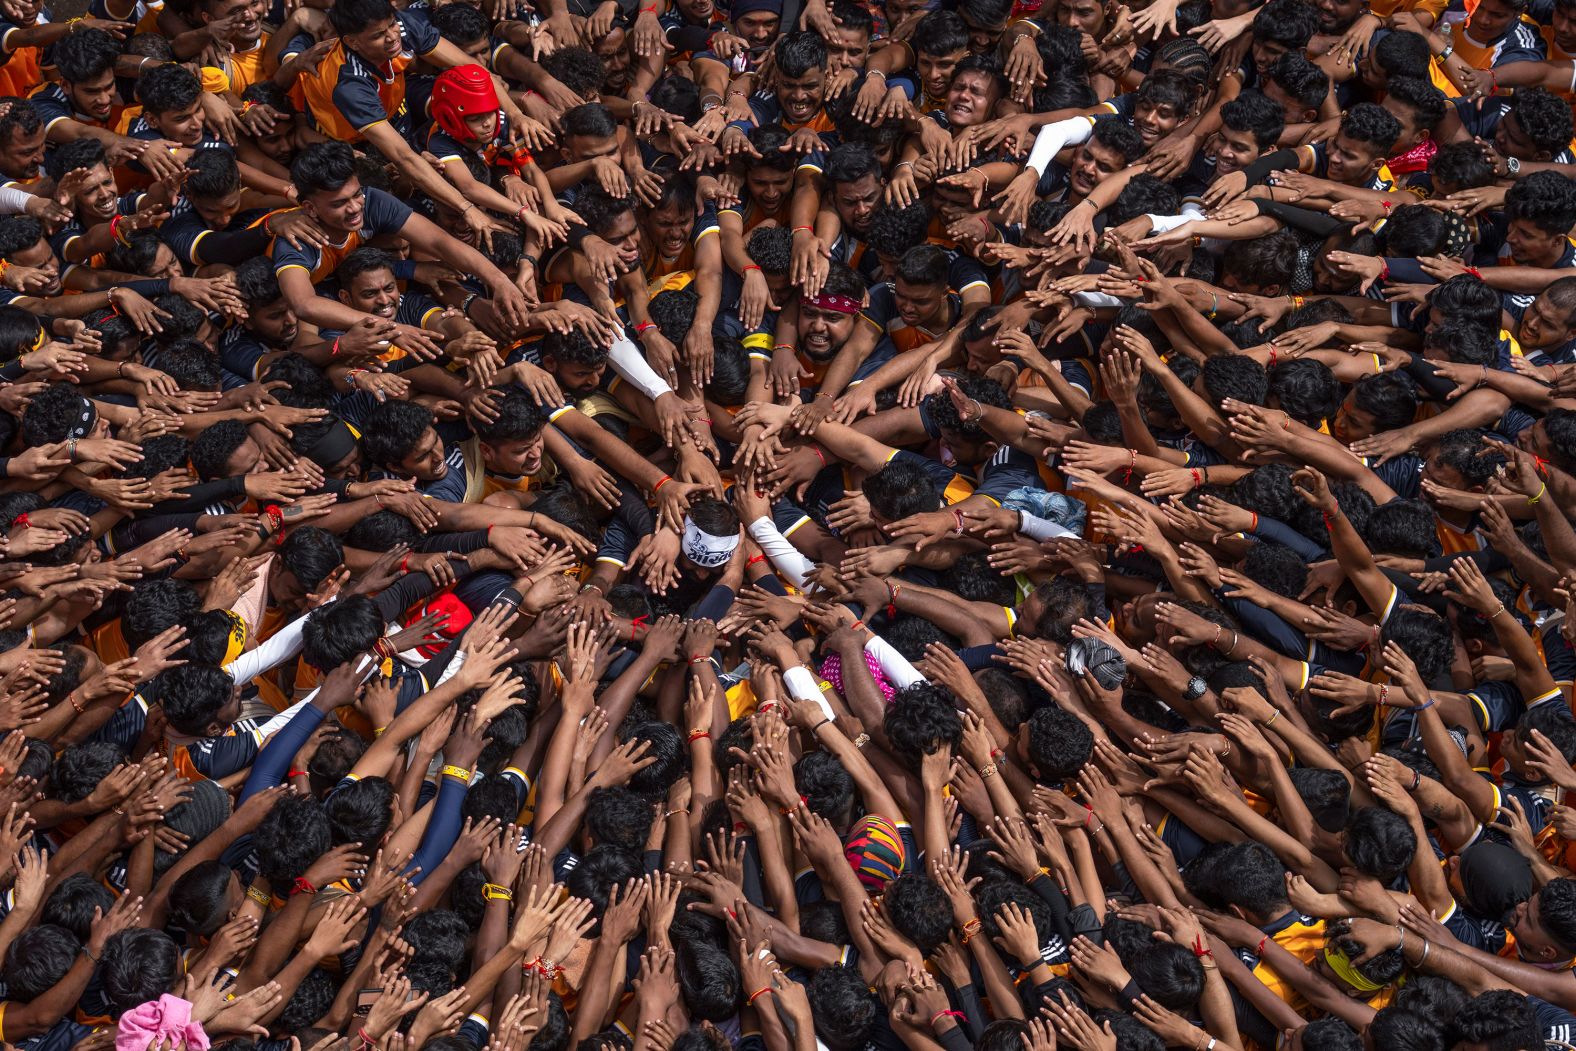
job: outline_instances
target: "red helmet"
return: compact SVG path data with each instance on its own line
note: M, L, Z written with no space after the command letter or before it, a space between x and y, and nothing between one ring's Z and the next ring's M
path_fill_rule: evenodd
M498 114L500 106L491 76L483 66L470 64L447 69L438 75L433 86L430 103L430 114L439 127L460 142L471 142L477 138L466 125L465 117L487 113ZM495 117L494 134L498 130Z

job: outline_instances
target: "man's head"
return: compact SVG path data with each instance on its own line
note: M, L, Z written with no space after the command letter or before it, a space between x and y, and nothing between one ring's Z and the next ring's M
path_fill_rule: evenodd
M43 226L31 216L16 215L0 218L0 257L9 263L43 270L48 282L35 293L46 297L60 295L60 261L45 238Z
M1555 171L1540 171L1526 175L1513 184L1505 196L1506 238L1513 259L1522 266L1553 267L1569 246L1567 235L1576 220L1576 181Z
M436 481L445 477L448 472L443 441L434 428L432 412L416 403L398 399L391 399L374 407L366 416L362 445L363 452L371 463L401 477L413 478L420 482Z
M752 54L762 55L778 34L781 26L782 0L742 0L732 5L732 24L734 33L745 40Z
M1481 44L1491 44L1500 40L1516 24L1527 5L1527 0L1482 0L1469 18L1467 29L1469 36Z
M246 328L272 349L285 349L293 345L299 333L299 321L279 286L271 259L264 257L255 257L244 261L236 267L233 276L239 293L247 308Z
M1509 925L1520 959L1545 966L1569 960L1576 955L1576 878L1561 877L1550 881L1530 899L1515 908Z
M1080 199L1087 197L1101 182L1126 168L1142 155L1145 148L1142 138L1137 130L1119 120L1097 122L1089 139L1077 148L1068 173L1070 194Z
M1012 10L1013 0L963 0L957 7L957 12L967 27L970 40L969 49L978 55L988 53L996 48L1007 26Z
M59 185L70 172L79 171L83 173L71 182L74 189L70 205L81 221L89 222L107 222L118 212L118 186L108 164L102 143L97 139L85 137L56 146L46 160L45 171Z
M263 31L261 16L267 7L260 7L256 0L200 0L196 8L197 18L203 25L212 26L215 22L229 27L220 39L238 51L249 51L258 44Z
M1576 334L1576 278L1562 278L1544 289L1522 315L1517 334L1518 341L1524 349L1551 349L1571 340Z
M328 12L331 26L347 49L378 67L384 66L400 55L403 46L400 25L393 7L387 0L336 0Z
M1565 101L1543 88L1531 88L1516 92L1508 112L1501 119L1495 129L1493 140L1496 151L1502 155L1524 161L1547 162L1567 148L1573 136L1573 114Z
M858 313L866 302L866 286L858 275L841 263L833 262L818 296L801 298L799 305L799 330L801 349L812 358L821 361L830 360L852 334Z
M393 321L398 311L402 297L393 269L395 262L393 257L381 249L364 246L355 250L340 263L336 271L339 288L338 297L340 302L358 311Z
M1365 183L1391 154L1401 133L1401 123L1381 106L1371 103L1357 103L1343 116L1339 129L1328 150L1327 176L1333 181L1355 186Z
M580 163L600 157L610 157L618 151L618 125L606 107L595 102L569 109L562 118L562 132L563 152L566 163Z
M11 180L28 181L38 177L45 154L45 128L30 100L12 97L0 99L0 174Z
M1277 143L1285 124L1283 109L1261 92L1246 91L1222 106L1220 112L1222 124L1216 143L1216 176L1242 170Z
M898 314L907 325L930 329L945 325L947 318L949 260L945 250L929 244L915 247L902 256L894 276L894 296Z
M475 428L488 470L507 477L522 477L534 475L541 470L544 445L543 434L547 421L547 415L530 394L517 388L510 388L497 406L497 418L489 423L476 423Z
M793 31L779 37L774 48L777 76L774 90L785 122L790 126L806 124L821 108L824 97L824 83L828 60L827 45L817 33L810 31Z
M915 54L916 71L926 96L933 99L940 98L946 93L957 65L969 53L970 35L968 27L955 11L936 10L926 15L915 28L910 42Z
M824 173L828 183L833 206L839 218L855 235L862 236L866 233L885 186L885 180L879 162L870 148L862 144L840 144L828 152Z
M143 107L144 118L164 137L186 147L194 147L204 139L205 118L201 106L203 91L201 82L196 75L182 65L171 63L153 67L139 79L138 95Z
M1002 74L1000 61L993 55L983 54L967 56L957 64L946 97L946 112L950 125L954 128L972 127L990 120L994 113L997 102L1006 94L1006 80Z
M108 122L119 99L114 68L121 51L120 45L112 35L101 29L88 29L68 34L55 43L53 50L54 61L62 79L62 86L73 109L91 122L100 124Z
M361 229L365 216L365 194L355 166L355 155L348 145L338 142L312 143L300 152L291 168L291 180L296 189L302 210L338 237Z
M1319 16L1315 8L1304 0L1270 0L1255 16L1251 25L1252 39L1251 52L1253 61L1261 77L1266 77L1277 60L1285 53L1304 50L1319 27Z
M1268 77L1262 81L1262 90L1268 99L1281 107L1284 123L1304 123L1316 120L1321 105L1329 92L1330 78L1325 71L1312 63L1300 50L1285 52L1271 67Z
M241 187L239 171L234 153L227 149L207 149L196 152L187 162L188 174L183 185L184 192L193 209L210 229L225 230L240 210L241 202Z
M641 231L635 212L634 203L630 197L613 197L599 187L592 186L576 198L576 211L584 220L588 229L606 241L618 254L620 267L627 273L640 265Z
M1397 78L1390 79L1386 96L1380 105L1400 122L1400 135L1391 153L1402 154L1426 139L1432 138L1446 114L1447 103L1444 94L1430 82L1421 78Z
M577 328L565 333L551 332L543 338L540 350L542 367L553 375L563 391L571 398L581 399L589 397L599 388L608 361L608 350L588 337Z

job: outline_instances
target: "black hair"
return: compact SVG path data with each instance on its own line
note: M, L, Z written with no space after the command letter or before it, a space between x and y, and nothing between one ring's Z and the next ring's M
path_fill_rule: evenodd
M202 85L197 76L183 65L174 62L153 67L138 79L138 97L146 113L159 114L176 111L196 104L202 96Z
M189 663L170 668L160 674L157 681L160 702L171 727L180 733L195 736L207 736L207 729L216 719L220 711L231 700L235 684L230 674L216 667Z
M87 873L78 872L66 877L50 893L39 918L41 923L60 926L71 932L79 941L86 942L90 936L95 919L95 911L106 916L116 901L114 893Z
M805 75L813 69L825 69L827 65L827 50L825 42L818 33L808 30L783 32L778 38L774 47L774 56L777 69L784 76L796 79Z
M882 899L882 907L898 932L919 947L920 951L927 956L946 941L953 924L953 912L945 891L933 878L917 872L906 872L887 884Z
M1330 78L1324 70L1310 61L1301 51L1291 51L1281 56L1272 68L1269 79L1275 82L1295 101L1310 109L1318 108L1329 92Z
M595 843L608 843L636 853L641 852L650 833L655 813L648 799L622 786L593 789L588 799L583 821L585 829Z
M808 984L808 992L816 1034L833 1051L856 1051L866 1045L872 1034L885 1025L886 1011L874 992L858 971L846 966L837 965L816 969Z
M111 1016L116 1017L146 1002L157 999L170 988L180 971L181 953L173 939L162 931L143 928L131 928L112 935L104 945L97 972Z
M1178 944L1153 943L1137 954L1127 965L1133 979L1145 993L1167 1008L1176 1011L1191 1012L1203 990L1205 977L1204 969L1190 949Z
M121 46L114 36L102 29L90 28L70 32L56 41L51 49L54 66L67 84L76 84L101 76L106 72L113 70L121 53Z
M1387 80L1394 78L1424 78L1428 76L1431 54L1427 39L1420 34L1408 31L1397 31L1385 34L1374 41L1373 54L1376 67L1385 73Z
M1443 92L1424 78L1400 77L1391 76L1386 87L1387 96L1396 100L1409 107L1414 113L1415 121L1419 128L1432 134L1447 115L1447 102ZM1570 111L1566 108L1567 118Z
M531 395L519 388L511 387L505 391L502 398L495 406L497 417L490 422L477 421L473 429L482 440L492 442L527 441L540 434L548 421L547 414Z
M565 141L571 136L581 136L601 138L611 137L617 134L618 125L607 108L599 103L589 103L569 109L562 115L562 135Z
M856 787L851 774L836 757L827 752L817 750L805 753L793 766L795 786L804 797L809 810L841 825L848 819L857 800Z
M1341 387L1328 366L1314 359L1299 359L1281 363L1268 373L1268 393L1276 398L1281 408L1299 422L1316 429L1335 414L1340 404Z
M296 156L291 166L291 180L301 200L322 191L337 191L357 175L355 155L348 144L332 141L309 144ZM387 0L375 0L385 4Z
M1569 106L1565 101L1543 87L1531 87L1517 91L1510 101L1510 114L1514 115L1523 132L1533 143L1540 153L1547 153L1551 157L1558 156L1569 144L1576 129L1573 125L1573 116Z
M1080 719L1059 707L1053 705L1041 708L1030 715L1026 722L1027 754L1042 779L1060 781L1071 778L1089 761L1093 747L1093 735Z
M85 137L57 145L45 158L44 171L57 183L68 173L77 169L87 169L106 162L104 145L98 139ZM87 31L69 35L73 39L80 39L87 36ZM63 38L59 44L67 42Z
M1296 236L1287 229L1259 237L1231 242L1223 255L1220 276L1234 278L1248 288L1288 287L1296 271L1298 248ZM1208 360L1204 368L1208 375Z
M395 19L395 10L387 0L336 0L329 9L329 19L335 33L341 37L362 32L375 23Z
M171 578L140 582L134 587L123 608L121 619L121 630L128 649L133 652L145 643L169 628L187 622L200 611L201 598L190 584Z
M881 165L873 150L866 144L841 143L827 152L824 173L827 182L832 185L855 182L872 175L879 180L882 174Z
M950 690L932 683L922 681L904 688L895 694L885 716L884 729L895 755L914 770L919 768L923 755L944 744L956 749L963 729L958 714L958 700Z
M582 96L600 91L606 78L606 64L603 58L585 46L560 48L542 57L541 62L543 69L578 95Z
M788 275L792 256L792 233L780 226L757 226L751 233L746 243L746 252L752 262L760 267L764 274Z
M1270 0L1255 16L1251 24L1252 35L1255 41L1282 45L1291 51L1303 50L1318 30L1318 16L1312 5L1300 0Z
M279 547L278 556L282 566L296 576L298 583L306 590L312 590L344 563L343 545L334 534L315 526L301 526L291 531Z
M920 19L913 31L910 42L915 52L931 56L944 55L967 48L969 44L969 29L955 11L943 10L933 10Z
M228 919L227 890L234 877L233 869L216 859L201 862L180 876L171 888L168 900L170 921L189 935L208 936L217 931Z
M873 474L866 477L861 484L861 489L874 512L889 521L896 521L914 514L935 511L940 504L942 493L934 478L922 465L900 458L890 461Z
M253 844L257 854L259 875L280 884L287 884L303 875L309 866L332 847L331 827L321 804L314 798L307 796L282 796L253 833Z
M1411 423L1415 417L1419 401L1416 383L1404 371L1364 376L1353 385L1353 405L1373 416L1376 429L1382 431L1395 429Z
M1212 404L1217 405L1227 398L1255 405L1263 405L1268 392L1268 377L1262 365L1250 358L1235 354L1210 356L1205 362L1202 371L1203 384Z
M1141 137L1136 129L1123 121L1101 121L1096 124L1088 141L1115 152L1121 157L1124 165L1130 165L1143 155L1145 148Z
M442 37L461 45L476 41L489 34L491 25L478 9L462 4L444 6L430 12L429 21Z
M926 395L922 407L937 428L944 433L950 432L976 442L989 437L977 421L964 421L949 395L944 392ZM1011 408L1011 401L1001 384L992 378L964 373L956 378L957 385L966 397L982 405L1005 409Z
M81 953L80 941L63 927L46 923L24 929L10 945L0 977L4 980L8 999L18 1002L34 1000L63 979Z
M1285 125L1284 110L1260 91L1246 90L1220 108L1221 123L1232 130L1250 133L1261 152L1277 143Z
M373 776L360 779L338 787L325 800L323 809L329 823L332 842L336 845L359 844L370 851L380 844L392 821L394 788L385 777Z
M1505 196L1505 215L1508 220L1523 220L1545 233L1566 233L1576 222L1576 181L1554 171L1537 171L1522 177L1511 186Z
M401 399L390 399L374 406L367 414L362 436L362 451L370 463L383 467L396 467L410 454L427 430L433 426L433 416L430 410L419 404Z
M1454 647L1450 626L1440 615L1427 611L1398 606L1386 620L1382 629L1379 646L1394 641L1416 665L1425 684L1434 682L1448 671Z
M1475 996L1458 1011L1451 1025L1451 1034L1455 1043L1472 1045L1487 1051L1539 1051L1544 1043L1537 1016L1526 995L1511 989L1494 989Z
M1360 872L1388 885L1406 870L1415 853L1417 842L1411 826L1405 818L1381 806L1369 806L1352 812L1345 829L1345 851L1353 866Z
M369 649L384 631L384 620L375 603L365 596L347 596L332 604L312 610L303 627L302 657L311 665L323 671L327 671L346 663Z

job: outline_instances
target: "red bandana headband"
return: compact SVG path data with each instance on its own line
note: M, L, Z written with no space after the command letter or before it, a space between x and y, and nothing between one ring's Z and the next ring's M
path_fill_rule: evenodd
M802 302L806 305L847 315L856 314L860 308L860 301L849 296L836 294L824 293L817 296L805 297Z

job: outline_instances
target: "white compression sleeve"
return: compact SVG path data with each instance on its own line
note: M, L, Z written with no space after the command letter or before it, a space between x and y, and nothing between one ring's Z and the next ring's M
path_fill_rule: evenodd
M276 667L300 652L304 627L309 615L303 615L283 627L267 640L252 650L244 653L224 668L237 683L247 681Z
M827 719L835 719L835 714L824 698L813 675L800 664L784 671L784 682L790 694L797 700L815 701Z
M34 195L26 191L13 187L0 187L0 214L19 214L24 213L28 204L34 199Z
M612 344L609 354L609 362L618 374L652 400L663 394L672 393L672 388L655 373L636 344L624 336L619 336Z
M865 651L876 657L878 664L885 675L900 690L916 683L927 681L905 657L878 635L873 635L865 645Z
M1025 166L1042 175L1056 155L1067 146L1080 144L1088 139L1095 124L1090 118L1076 117L1040 127Z
M814 563L797 550L777 529L774 523L769 518L763 517L748 525L749 536L757 543L776 569L785 575L795 587L804 590L806 577L814 568Z
M1079 535L1049 520L1040 518L1027 512L1019 511L1020 525L1019 532L1035 540L1042 540L1065 537L1075 537Z

